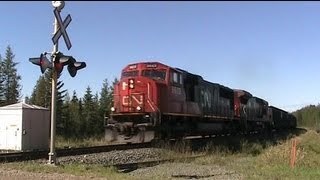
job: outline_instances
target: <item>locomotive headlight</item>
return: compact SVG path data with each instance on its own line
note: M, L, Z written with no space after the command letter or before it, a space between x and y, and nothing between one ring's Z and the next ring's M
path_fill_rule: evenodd
M138 106L135 108L139 111L142 109L140 108L142 107Z
M115 110L115 108L113 107L111 107L111 111L114 112Z
M132 89L134 88L134 79L129 79L129 88Z

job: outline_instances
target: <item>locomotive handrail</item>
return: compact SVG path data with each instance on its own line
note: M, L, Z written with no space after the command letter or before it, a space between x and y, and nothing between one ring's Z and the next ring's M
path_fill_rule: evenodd
M153 105L154 105L152 101L147 97L147 101L153 110L156 109L156 113L157 111L159 115L159 119L156 120L161 121L161 113L158 107L156 106L155 105L156 108L153 107ZM155 126L157 122L154 121L153 124L153 126Z

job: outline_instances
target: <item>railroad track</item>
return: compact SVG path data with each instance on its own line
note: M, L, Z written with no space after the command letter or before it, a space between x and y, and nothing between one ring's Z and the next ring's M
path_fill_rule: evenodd
M144 148L151 147L151 143L140 143L138 144L124 144L110 145L102 146L86 147L76 148L60 149L56 149L57 158L58 157L69 156L87 154L105 152L116 150L136 149L140 148ZM4 153L0 154L0 162L7 162L20 161L33 160L38 159L47 158L48 156L49 151L34 151L30 152L16 152Z
M141 148L156 147L155 144L149 142L149 143L120 144L114 145L99 146L89 147L74 148L62 149L56 149L57 158L58 157L78 155L105 152L116 150L136 149ZM198 137L187 139L185 140L190 140L195 147L203 147L208 141L212 142L214 144L221 145L226 144L238 146L240 138L251 139L256 139L260 137L255 133L250 133L246 135L236 135L236 136L228 134L226 135L220 135L212 137ZM49 151L34 151L32 152L16 152L4 153L0 154L0 162L7 162L20 161L33 160L38 159L47 158ZM297 135L306 131L305 129L297 128L290 131ZM120 167L129 166L136 166L133 164L131 165L115 165ZM154 162L146 162L146 164L159 163L159 160ZM276 134L281 134L281 132L273 132ZM171 140L170 143L176 142L175 140ZM283 137L286 138L286 136ZM192 149L198 149L194 148ZM167 160L162 160L165 161Z

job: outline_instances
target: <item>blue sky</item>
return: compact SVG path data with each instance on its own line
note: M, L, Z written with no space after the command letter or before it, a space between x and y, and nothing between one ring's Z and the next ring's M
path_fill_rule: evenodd
M270 105L276 106L289 111L295 110L309 104L318 104L320 100L320 82L317 80L320 76L320 2L176 2L74 2L67 2L61 14L63 20L70 13L72 20L68 27L67 31L72 43L72 48L68 51L62 37L59 42L59 50L68 55L72 55L80 61L86 61L87 67L79 72L75 78L70 77L65 67L61 77L70 93L75 90L81 98L89 85L94 93L100 91L104 78L112 81L115 77L119 78L121 69L128 64L141 61L158 61L171 66L180 68L199 75L209 81L222 84L231 88L245 89L255 95L268 101ZM30 95L41 73L38 67L27 61L31 57L38 57L43 51L51 52L53 47L52 39L54 17L53 8L50 1L45 2L0 2L0 9L0 53L3 57L7 44L11 46L15 55L15 61L19 63L18 72L22 77L22 96Z

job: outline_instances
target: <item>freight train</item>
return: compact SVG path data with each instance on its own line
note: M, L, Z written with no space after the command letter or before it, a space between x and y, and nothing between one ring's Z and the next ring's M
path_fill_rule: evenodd
M296 118L291 114L283 110L269 105L267 101L253 95L247 91L239 89L234 89L215 83L207 81L200 76L178 68L173 68L159 62L141 62L127 65L122 71L121 77L118 83L114 85L113 103L110 116L105 119L105 137L107 141L113 141L121 143L130 143L147 142L158 139L173 138L179 138L187 136L206 136L233 133L245 133L253 131L269 131L275 129L296 128Z

